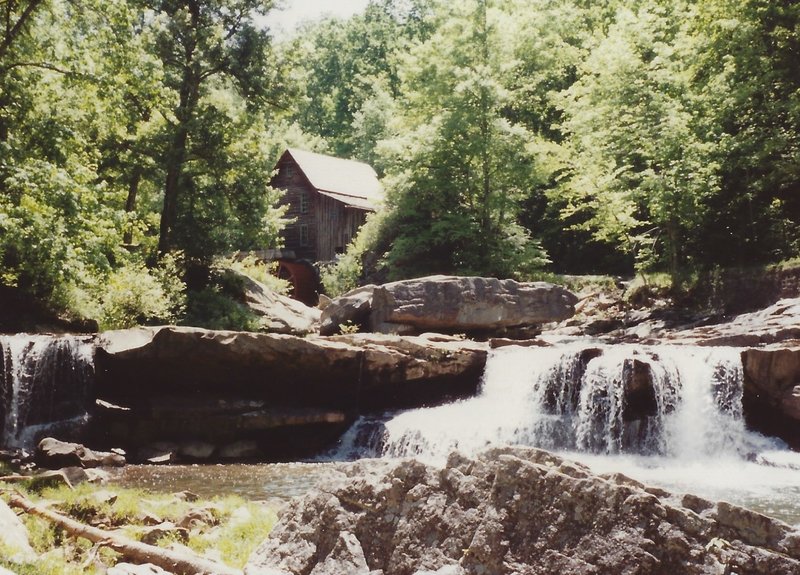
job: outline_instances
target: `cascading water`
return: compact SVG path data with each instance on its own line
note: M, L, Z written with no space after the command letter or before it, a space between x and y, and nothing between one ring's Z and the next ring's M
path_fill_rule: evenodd
M643 482L677 492L686 491L712 499L724 499L800 525L800 454L789 451L783 443L746 430L742 408L743 374L740 349L679 346L596 345L577 343L544 348L508 347L493 351L488 359L481 390L476 397L441 406L360 418L345 435L336 450L322 459L342 460L363 457L415 457L440 462L456 449L468 454L495 444L521 444L553 450L589 465L596 473L621 472Z
M724 454L741 457L773 445L770 440L746 430L742 414L742 374L740 350L732 348L708 348L684 346L642 346L624 345L588 347L584 344L543 348L508 347L492 352L487 364L480 395L451 404L362 419L344 437L336 458L373 456L442 458L455 449L470 453L489 445L509 443L598 454L637 454L699 459Z
M62 438L77 437L88 422L88 409L92 400L93 364L93 345L81 337L18 334L0 336L0 424L0 446L14 448L31 448L42 436L56 433Z

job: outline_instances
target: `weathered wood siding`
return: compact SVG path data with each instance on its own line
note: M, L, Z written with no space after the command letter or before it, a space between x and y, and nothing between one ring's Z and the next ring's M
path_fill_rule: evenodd
M277 166L278 172L273 178L271 183L273 187L286 190L282 203L289 205L286 217L295 221L287 225L283 233L285 249L294 251L297 258L313 261L329 261L335 259L336 253L342 253L365 221L367 213L362 210L346 207L341 202L320 194L313 189L297 164L288 157L284 156ZM304 225L307 232L307 243L302 242L302 232ZM306 212L302 210L304 193L307 200Z
M320 194L315 194L317 204L316 217L317 239L316 247L317 259L321 261L333 260L338 252L342 254L365 220L366 213L360 209L346 208L344 204L333 199Z
M318 195L311 187L308 181L299 168L291 159L282 159L278 166L278 172L272 181L272 187L286 190L281 204L288 205L287 218L293 220L284 230L283 235L285 248L294 252L297 258L317 261L316 243L317 239L315 215L317 208L314 198ZM306 245L301 245L301 232L302 226L306 226L308 231L308 240ZM308 199L307 212L301 213L301 201L304 193Z

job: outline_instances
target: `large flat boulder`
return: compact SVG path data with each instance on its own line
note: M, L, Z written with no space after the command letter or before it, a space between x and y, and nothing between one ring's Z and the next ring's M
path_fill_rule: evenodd
M408 338L365 334L327 338L210 330L169 326L105 332L99 339L96 360L98 405L93 428L103 436L96 438L101 445L120 445L134 453L143 445L161 441L222 443L240 440L257 440L267 457L288 458L309 455L337 438L360 413L371 410L429 405L476 393L486 360L487 347L450 338L440 342L421 337Z
M97 385L100 398L132 395L148 397L169 394L211 392L231 397L254 395L280 402L305 406L341 406L350 402L360 375L360 349L343 343L316 340L288 335L212 330L188 327L162 326L105 332L99 337L96 359Z
M415 575L434 573L454 575L563 573L593 575L648 575L744 573L751 575L790 575L800 572L800 533L780 521L725 503L713 503L694 496L675 497L659 489L651 489L620 474L597 476L585 467L533 448L511 447L491 449L471 459L454 453L443 468L412 460L380 465L366 462L355 463L320 489L293 501L265 542L250 556L244 575L294 575L312 573Z
M394 282L378 286L365 286L334 300L323 312L321 320L321 334L326 335L336 333L341 325L357 324L373 332L410 334L431 331L449 333L497 333L510 328L526 327L563 320L573 315L576 296L562 287L544 282L519 282L509 279L451 276L430 276L421 278Z

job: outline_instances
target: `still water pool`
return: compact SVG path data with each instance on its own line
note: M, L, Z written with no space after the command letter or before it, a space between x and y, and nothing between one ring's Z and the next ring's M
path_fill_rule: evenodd
M597 473L620 472L646 484L660 487L676 494L692 493L713 501L722 500L751 509L800 527L800 454L791 454L791 461L784 461L785 454L777 453L761 462L722 459L690 463L663 458L624 456L593 456L582 453L562 453L563 457L581 461ZM284 463L280 464L251 464L146 466L132 465L112 472L112 482L121 486L165 493L188 490L206 498L235 494L250 500L286 500L306 493L319 486L345 463Z
M137 488L160 493L169 493L188 490L204 498L218 496L237 495L250 500L288 499L304 494L318 486L333 470L336 464L330 463L283 463L276 464L173 465L165 466L131 465L112 471L111 483L129 488Z

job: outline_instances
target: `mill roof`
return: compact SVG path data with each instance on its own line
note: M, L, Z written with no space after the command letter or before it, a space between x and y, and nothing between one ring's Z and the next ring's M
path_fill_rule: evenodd
M374 211L382 201L384 196L383 188L379 181L376 173L372 167L365 163L292 148L288 148L285 153L289 154L314 188L320 193L343 203L349 207L365 210Z

